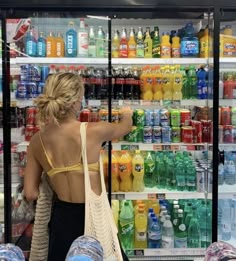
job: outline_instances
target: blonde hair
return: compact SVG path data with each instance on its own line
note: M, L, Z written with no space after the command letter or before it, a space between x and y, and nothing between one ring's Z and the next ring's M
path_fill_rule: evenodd
M59 125L59 123L73 114L75 114L75 110L73 107L74 103L82 99L84 92L84 87L82 79L80 76L72 73L57 73L49 76L46 81L44 89L43 94L40 95L34 100L38 110L37 115L37 119L40 125L43 125L48 122L52 122Z

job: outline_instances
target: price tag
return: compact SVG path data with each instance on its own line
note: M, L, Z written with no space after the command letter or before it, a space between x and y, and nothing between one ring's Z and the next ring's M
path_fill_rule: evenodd
M153 150L156 151L162 151L162 145L153 145Z
M108 104L108 100L102 100L101 103L102 106L107 106Z
M160 107L160 101L158 100L153 100L152 103L154 105Z
M119 104L120 103L116 100L113 100L112 102L112 106L118 106Z
M157 199L165 199L166 197L167 196L163 193L158 193L157 195Z
M195 145L187 145L186 148L188 151L195 151Z
M101 100L88 100L88 106L97 107L101 106Z
M116 199L119 200L124 200L125 198L125 194L116 194Z
M172 151L176 151L180 150L180 146L175 144L173 144L172 146L171 144L171 149Z
M123 104L123 100L119 100L118 103L119 106L122 106Z
M134 150L132 151L136 150L139 150L139 145L130 145L130 149L128 150Z
M141 250L134 250L133 254L136 256L144 256L144 250L140 249ZM128 256L130 256L130 253L127 252Z
M142 103L142 105L146 106L150 106L151 105L151 101L149 101L143 100Z
M167 107L172 105L172 100L163 100L163 106L166 106Z
M133 100L132 103L132 105L140 105L141 104L139 100Z
M123 103L125 105L131 105L132 103L132 101L130 100L124 100ZM119 105L120 105L120 104L119 103Z
M171 149L171 145L164 145L163 144L162 149L166 151L170 151Z
M205 146L203 145L196 145L196 150L199 151L204 151L205 150Z
M174 107L178 107L177 108L181 106L181 101L179 100L173 100L173 103L172 103Z
M121 150L130 150L130 145L124 144L125 145L121 145Z
M147 199L151 199L149 200L153 199L157 199L157 194L155 193L150 193L148 194L147 195Z

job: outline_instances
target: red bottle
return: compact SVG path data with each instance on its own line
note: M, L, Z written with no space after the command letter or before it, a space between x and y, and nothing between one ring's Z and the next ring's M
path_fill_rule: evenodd
M123 26L122 34L120 42L119 53L120 58L128 58L128 42L125 28Z
M234 97L233 92L234 94L234 89L236 85L234 81L233 76L232 74L228 74L228 75L225 81L224 82L224 91L223 95L224 94L223 98L226 99L233 99Z

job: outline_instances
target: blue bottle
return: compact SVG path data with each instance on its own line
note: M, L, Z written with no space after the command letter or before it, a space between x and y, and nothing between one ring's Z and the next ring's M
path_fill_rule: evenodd
M35 57L36 55L36 40L33 34L33 30L31 28L27 34L26 39L26 54L29 56Z
M206 78L207 76L207 72L203 69L205 68L200 68L197 73L197 98L200 99L206 99L208 98L208 94L207 90L208 91Z
M195 35L194 28L191 22L187 24L184 29L184 35L181 42L181 56L184 57L198 57L199 55L199 41L197 37Z
M161 246L161 228L159 220L157 217L153 217L152 219L152 223L151 223L149 228L148 231L148 248L160 248Z
M69 22L69 28L67 32L66 31L65 47L66 45L65 52L65 56L68 57L76 57L77 55L77 33L74 27L74 22L70 21L72 22Z
M42 32L40 32L40 35L38 39L37 46L37 57L46 57L46 39L44 37L44 33Z

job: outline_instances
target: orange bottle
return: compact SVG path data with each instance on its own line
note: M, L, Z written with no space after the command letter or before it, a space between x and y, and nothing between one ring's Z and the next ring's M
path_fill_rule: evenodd
M129 41L128 42L128 58L136 58L136 43L135 39L134 32L133 28L131 28Z
M61 33L59 31L56 38L55 37L56 45L56 57L64 57L65 55L65 45L64 40Z
M128 58L128 44L126 32L125 28L123 26L122 34L120 42L119 53L120 58Z
M46 56L49 57L56 57L56 40L52 32L50 32L46 39Z

